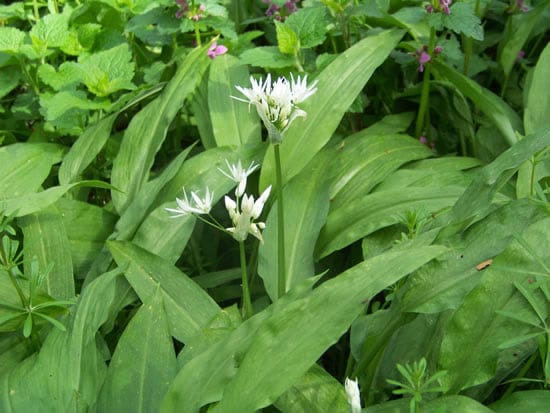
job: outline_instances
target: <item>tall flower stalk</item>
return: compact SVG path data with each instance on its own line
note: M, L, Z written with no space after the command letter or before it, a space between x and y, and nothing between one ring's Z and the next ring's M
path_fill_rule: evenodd
M306 112L298 106L316 92L316 81L307 86L307 75L302 78L299 76L295 79L292 73L290 81L283 76L272 82L270 73L264 81L250 78L251 88L236 86L237 90L247 98L245 99L233 96L237 100L254 105L267 130L270 143L274 146L276 177L278 225L278 298L286 294L285 228L284 219L283 184L280 150L279 146L283 141L285 133L295 119L306 116Z
M265 228L265 223L257 221L269 196L271 189L270 185L255 201L254 197L245 193L248 176L260 166L252 162L246 170L239 161L235 164L231 164L226 160L227 170L218 168L221 173L237 184L235 191L235 200L225 195L224 202L233 226L225 228L210 214L214 195L207 187L202 198L198 192L191 192L189 197L183 190L183 198L176 198L176 208L164 208L167 212L171 213L173 218L192 215L209 225L230 235L239 243L239 256L241 268L242 285L243 315L245 319L253 316L253 309L248 276L248 272L244 242L250 234L259 240L263 242L261 231ZM202 216L206 215L208 219Z

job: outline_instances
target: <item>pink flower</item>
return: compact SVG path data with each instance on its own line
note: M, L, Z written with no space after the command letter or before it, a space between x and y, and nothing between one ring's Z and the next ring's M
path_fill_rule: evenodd
M420 136L419 140L422 144L427 145L428 142L426 137L423 135L421 136Z
M217 56L225 54L228 50L226 46L221 45L217 45L215 41L210 48L208 50L207 54L210 59L214 59Z
M418 58L419 65L418 70L419 72L423 72L424 70L424 64L428 63L431 59L430 55L424 50L423 50L419 53Z

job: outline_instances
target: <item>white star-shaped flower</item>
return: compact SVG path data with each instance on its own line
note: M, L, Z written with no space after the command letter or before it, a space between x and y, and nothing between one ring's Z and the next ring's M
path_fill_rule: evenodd
M259 166L259 164L255 164L253 160L249 167L245 170L242 166L240 159L237 164L231 164L226 160L226 164L228 168L228 172L220 168L217 169L227 177L238 184L235 193L236 197L239 198L243 195L246 188L247 177L255 171Z
M307 113L297 106L316 92L316 80L312 85L307 86L307 76L294 78L292 74L290 83L285 77L280 77L272 83L270 74L268 74L264 82L260 81L256 81L252 76L250 80L252 88L246 88L239 86L235 87L248 99L244 99L237 97L232 97L238 100L254 105L268 132L270 139L273 144L282 143L283 135L294 120L298 117L305 117Z
M191 196L192 200L189 199L184 189L183 194L183 199L176 198L177 208L165 208L166 211L173 213L172 217L176 218L190 214L208 214L212 208L213 194L207 187L204 198L200 198L196 192L191 192Z
M249 233L262 242L261 230L265 228L265 223L261 222L252 222L260 216L264 206L269 196L271 186L269 186L255 202L253 195L249 197L246 193L242 198L240 208L237 202L225 195L225 205L234 226L227 229L237 241L245 241Z

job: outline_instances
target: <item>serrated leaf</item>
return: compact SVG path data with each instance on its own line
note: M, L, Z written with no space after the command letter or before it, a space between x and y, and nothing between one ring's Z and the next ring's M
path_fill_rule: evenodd
M7 5L0 5L0 20L7 20L11 18L25 19L24 2L17 2Z
M80 110L86 111L91 110L108 108L111 104L107 101L102 102L92 101L87 98L86 93L82 91L62 91L52 95L46 94L42 94L40 98L40 103L42 107L41 112L46 120L51 121L55 120L63 116L69 111Z
M282 54L277 46L264 46L262 47L257 47L245 51L240 56L242 63L258 67L269 68L283 68L293 66L294 62L293 56Z
M460 33L477 40L483 40L484 36L483 29L480 19L476 16L472 3L463 2L455 3L451 6L449 15L442 13L433 13L428 16L428 21L431 26L437 30L441 30L446 28L456 33Z
M97 96L106 96L120 90L132 90L136 88L132 81L135 70L135 64L132 59L132 55L127 44L121 44L108 50L102 51L91 55L79 62L84 75L83 80L88 89Z
M33 44L33 47L39 56L46 56L48 53L47 49L58 47L61 47L66 41L68 37L68 26L69 16L62 14L49 14L38 20L29 33Z
M46 63L39 66L37 73L41 80L46 84L50 86L55 90L58 91L64 88L68 88L82 81L83 79L83 74L81 69L77 63L73 62L65 62L60 66L58 71L51 65Z
M12 53L14 54L20 52L20 48L25 38L25 33L18 29L11 27L0 27L0 52Z
M297 35L300 48L311 48L323 43L326 36L327 30L326 7L309 7L300 9L299 11L290 15L286 20L284 25L289 27Z
M297 54L300 49L300 43L298 39L297 35L294 30L284 23L276 22L276 30L278 46L280 51L285 54L293 55Z

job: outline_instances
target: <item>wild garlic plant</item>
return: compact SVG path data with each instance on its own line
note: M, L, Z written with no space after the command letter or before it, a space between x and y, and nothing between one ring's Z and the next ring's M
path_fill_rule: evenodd
M308 86L307 81L307 75L302 78L299 76L295 79L292 73L290 81L283 76L272 82L270 73L263 82L250 77L251 88L236 86L237 90L243 94L247 99L231 96L237 100L254 105L268 133L268 138L274 149L276 173L278 228L278 298L286 293L284 215L284 207L282 181L282 175L279 145L283 142L284 135L294 120L300 117L304 117L308 114L298 106L313 95L317 90L315 81Z
M253 310L249 285L244 242L250 234L263 243L261 232L265 227L265 223L257 221L270 194L271 186L265 189L256 201L253 196L245 193L248 177L260 166L252 162L248 168L244 169L240 160L235 165L226 160L227 170L217 168L221 173L237 184L235 191L235 200L225 195L224 202L233 226L225 227L210 214L214 195L207 187L203 198L196 192L191 192L190 198L183 188L183 198L176 198L177 208L165 208L166 212L173 213L172 217L176 218L188 215L193 215L207 224L232 236L239 244L243 297L243 312L245 319L253 316ZM203 218L202 215L207 215L209 219Z

